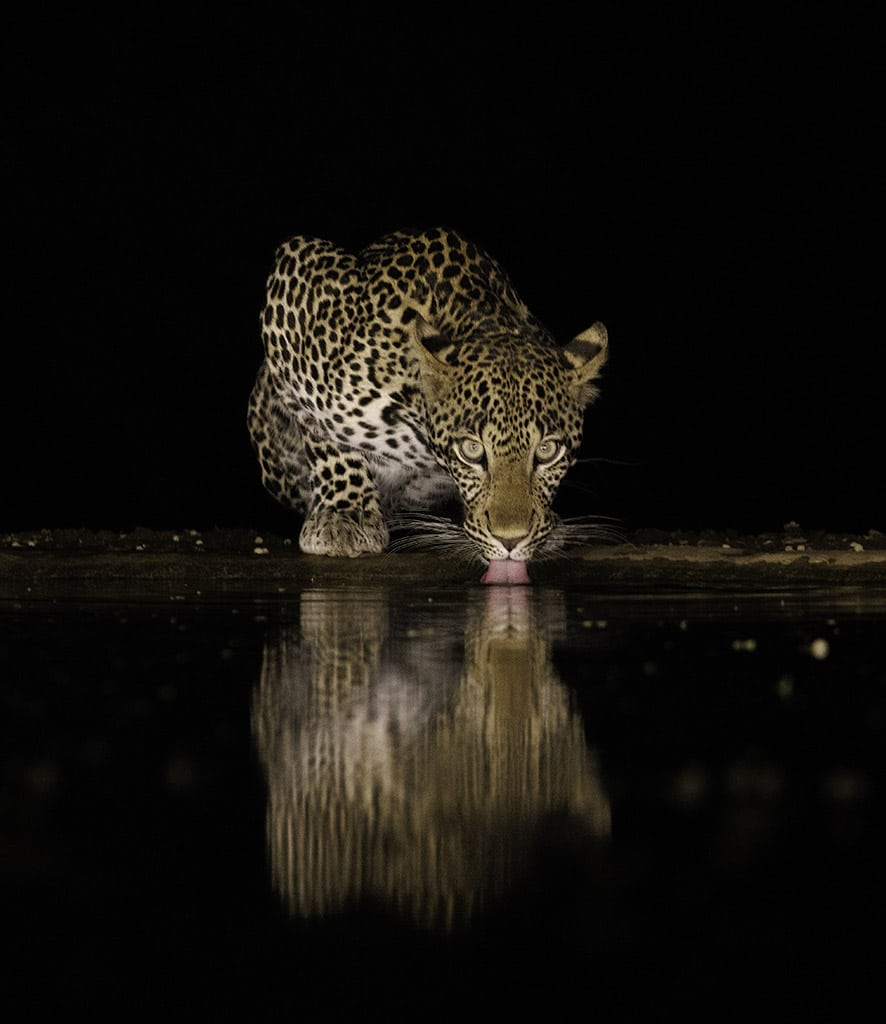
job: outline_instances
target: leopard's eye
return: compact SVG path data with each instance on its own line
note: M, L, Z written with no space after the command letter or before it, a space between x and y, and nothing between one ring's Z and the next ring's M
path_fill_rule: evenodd
M455 449L458 456L462 461L470 465L481 465L485 460L485 448L482 442L475 438L467 437L456 442Z
M538 465L549 465L559 460L565 452L565 445L558 438L550 437L542 440L537 447L535 451L535 460Z

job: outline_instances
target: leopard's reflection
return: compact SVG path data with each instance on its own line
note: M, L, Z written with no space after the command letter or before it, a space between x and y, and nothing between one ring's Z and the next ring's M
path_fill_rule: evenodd
M530 588L488 587L464 604L447 608L391 606L379 591L349 594L319 590L303 594L300 625L268 636L254 702L253 725L268 784L267 828L274 885L294 916L320 916L368 903L394 907L428 926L447 927L466 919L517 881L536 843L551 822L568 822L585 836L606 837L610 826L609 804L601 786L595 758L586 745L582 723L552 665L549 646L562 610L562 596L549 590L540 597Z

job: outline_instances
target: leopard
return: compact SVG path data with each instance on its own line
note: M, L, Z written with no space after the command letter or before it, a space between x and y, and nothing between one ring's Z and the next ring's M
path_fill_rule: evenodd
M265 489L282 505L303 517L298 546L306 554L345 557L378 554L388 549L393 529L405 521L434 523L433 510L448 506L458 510L457 519L445 519L444 535L455 531L486 569L484 582L528 582L526 567L550 542L559 521L551 506L561 482L579 455L586 409L598 395L598 378L608 356L608 331L599 320L562 346L520 298L504 268L485 249L450 227L394 231L354 253L316 236L295 236L276 248L260 322L264 354L248 403L248 428Z

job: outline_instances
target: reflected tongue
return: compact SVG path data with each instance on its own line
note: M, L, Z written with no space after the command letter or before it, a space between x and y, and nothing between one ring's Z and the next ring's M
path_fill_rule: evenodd
M484 584L526 584L530 583L525 561L517 561L509 559L491 560L487 569L480 582Z

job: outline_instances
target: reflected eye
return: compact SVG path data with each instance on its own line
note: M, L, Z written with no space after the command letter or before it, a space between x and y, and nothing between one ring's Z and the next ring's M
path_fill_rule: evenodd
M559 439L551 437L552 438L546 438L540 442L535 451L535 460L537 464L544 465L550 464L558 460L565 453L565 446Z
M474 438L464 438L456 443L455 447L458 457L464 462L470 465L481 465L485 460L485 448L481 441Z

